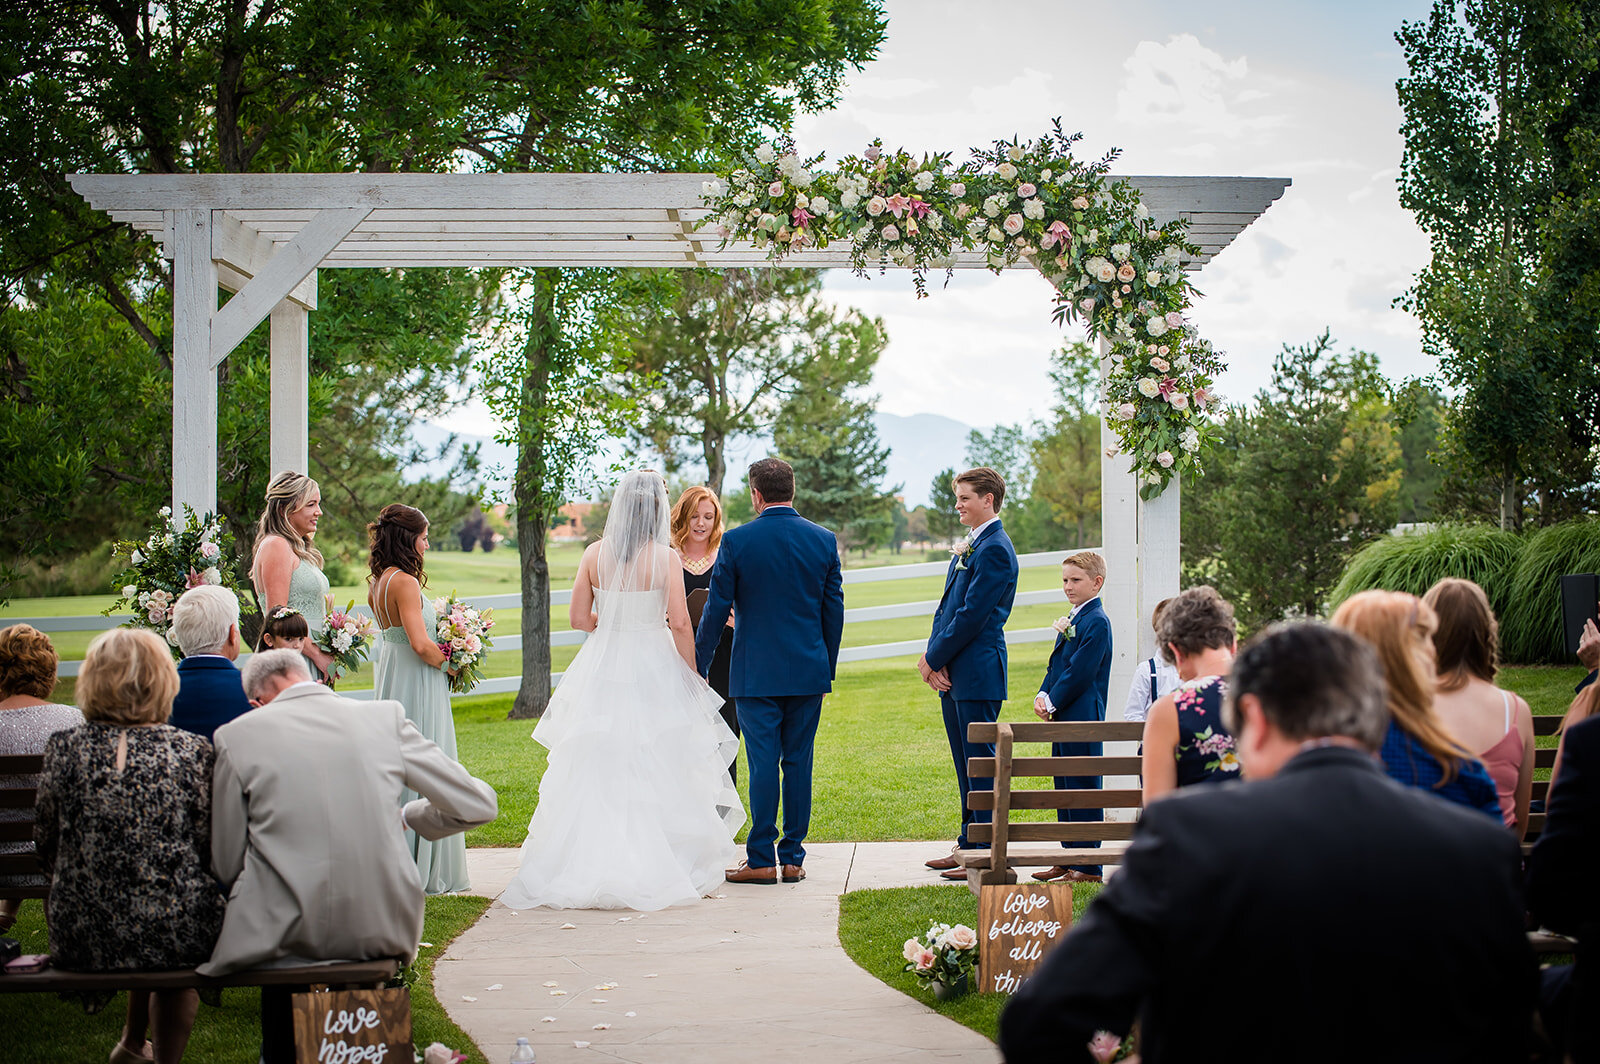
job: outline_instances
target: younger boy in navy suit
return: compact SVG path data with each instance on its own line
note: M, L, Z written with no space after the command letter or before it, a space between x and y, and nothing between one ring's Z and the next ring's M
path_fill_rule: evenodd
M1064 593L1074 607L1056 641L1034 708L1040 719L1060 721L1105 721L1109 679L1112 654L1112 632L1099 597L1106 575L1106 560L1096 552L1081 552L1065 558L1062 568ZM1039 880L1101 881L1101 866L1057 866L1033 874ZM1103 743L1052 743L1053 757L1101 756ZM1100 789L1103 784L1100 776L1055 777L1056 789ZM1102 822L1102 809L1058 810L1058 822ZM1098 848L1099 841L1063 842L1064 847Z

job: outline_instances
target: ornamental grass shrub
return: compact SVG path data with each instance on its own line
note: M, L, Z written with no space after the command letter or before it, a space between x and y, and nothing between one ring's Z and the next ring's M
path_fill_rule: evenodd
M1444 576L1469 579L1483 587L1499 620L1501 656L1508 663L1532 664L1539 663L1571 664L1561 632L1559 578L1566 573L1600 572L1600 518L1578 519L1519 534L1484 525L1445 524L1426 531L1391 534L1372 542L1356 553L1330 596L1329 611L1357 592L1378 588L1408 592L1420 596Z

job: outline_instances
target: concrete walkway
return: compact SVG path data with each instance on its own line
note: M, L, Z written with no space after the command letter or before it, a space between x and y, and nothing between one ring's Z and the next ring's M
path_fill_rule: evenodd
M838 897L847 890L940 883L921 863L941 850L938 843L827 843L808 845L807 880L798 885L754 886L730 884L715 898L654 913L604 910L511 910L497 903L450 947L434 967L436 995L455 1021L478 1043L492 1064L507 1060L518 1037L529 1037L541 1064L624 1062L640 1064L747 1064L751 1061L867 1062L902 1061L994 1064L1000 1057L990 1041L890 988L855 965L838 945ZM518 850L472 848L467 853L475 893L497 897L517 868Z

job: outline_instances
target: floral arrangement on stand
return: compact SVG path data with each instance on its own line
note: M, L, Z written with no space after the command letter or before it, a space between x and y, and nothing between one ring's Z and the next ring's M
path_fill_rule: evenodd
M920 939L912 938L905 941L902 954L907 962L903 970L914 974L923 990L932 990L936 997L942 1000L957 996L971 989L978 960L978 939L975 931L963 924L952 925L934 922Z
M370 659L370 650L378 629L374 620L356 613L354 599L343 609L336 608L332 593L324 595L326 611L326 623L322 631L313 634L318 646L333 659L330 665L329 679L335 681L359 667L361 663Z
M127 559L127 565L114 579L121 596L102 614L129 612L134 616L125 626L147 628L165 639L179 657L171 625L173 609L178 598L186 589L209 584L228 588L240 598L242 610L252 601L244 596L228 559L232 555L233 537L216 514L197 515L191 507L185 506L182 525L175 521L171 507L161 507L159 524L144 541L118 541L114 546L115 556Z
M1126 1038L1121 1038L1106 1030L1098 1030L1087 1045L1091 1057L1099 1064L1113 1064L1113 1062L1127 1062L1127 1064L1139 1064L1140 1057L1137 1051L1136 1038L1131 1034Z
M1106 179L1116 150L1089 164L1071 155L1080 134L1064 134L1058 119L1051 133L1034 141L996 141L991 149L973 150L971 162L953 167L948 153L916 157L904 151L887 151L875 140L861 156L848 156L832 171L821 170L822 155L803 160L789 143L761 146L740 166L704 184L702 191L724 245L747 240L774 259L848 240L853 270L864 275L872 265L910 268L919 297L926 295L926 271L951 268L962 251L981 250L995 272L1026 259L1056 287L1054 318L1059 325L1080 322L1109 348L1102 410L1141 482L1141 497L1152 500L1176 476L1201 475L1203 449L1219 435L1206 414L1218 402L1211 383L1224 364L1221 354L1200 337L1186 315L1196 294L1181 267L1200 250L1187 240L1184 220L1156 223L1130 183Z
M482 662L493 645L488 633L495 624L491 609L478 610L461 600L453 590L450 595L436 599L434 605L438 617L436 638L439 648L446 656L455 674L450 680L450 690L455 693L463 693L474 689L482 679Z

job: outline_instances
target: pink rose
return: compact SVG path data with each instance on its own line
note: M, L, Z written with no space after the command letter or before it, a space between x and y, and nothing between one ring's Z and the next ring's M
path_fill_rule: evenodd
M1095 300L1092 298L1084 298L1079 303L1079 308L1081 313L1088 315L1093 312L1095 305Z
M1187 409L1189 402L1188 396L1178 391L1169 397L1170 404L1176 409L1181 411Z
M888 242L895 242L899 240L901 236L899 229L893 224L889 224L884 227L882 231L882 238Z
M946 936L946 945L959 950L971 949L977 945L977 937L974 930L964 925L958 924L951 929Z
M1037 192L1036 187L1031 183L1025 182L1017 186L1017 193L1020 198L1026 199L1034 196Z
M784 187L781 180L776 180L769 185L768 190L769 195L774 196L778 196L782 195L784 191Z
M879 159L881 152L879 148L875 145L871 145L864 152L865 157L868 161L875 162Z
M1174 463L1175 459L1170 451L1162 451L1156 457L1159 464L1164 468L1170 468Z
M1107 1031L1097 1031L1087 1046L1094 1060L1102 1064L1109 1064L1121 1047L1121 1039Z
M1133 403L1121 403L1117 409L1117 415L1119 419L1126 420L1131 420L1136 416L1137 410Z
M1123 263L1118 269L1116 273L1117 279L1125 284L1130 283L1136 278L1137 274L1135 269L1131 263Z
M1003 223L1003 228L1007 234L1015 235L1021 232L1025 224L1022 215L1013 213L1007 216Z
M1078 196L1073 199L1071 203L1072 207L1076 210L1082 211L1088 209L1089 203L1086 197Z
M882 214L887 205L886 200L880 196L873 196L868 202L866 206L867 213L871 216L876 217Z
M923 946L918 940L914 939L907 939L904 944L902 954L906 961L914 964L923 951Z
M1170 328L1175 329L1180 328L1183 324L1183 318L1181 313L1177 311L1167 312L1165 316L1166 323Z
M1170 369L1170 365L1166 360L1159 357L1154 357L1149 360L1151 367L1165 374Z

